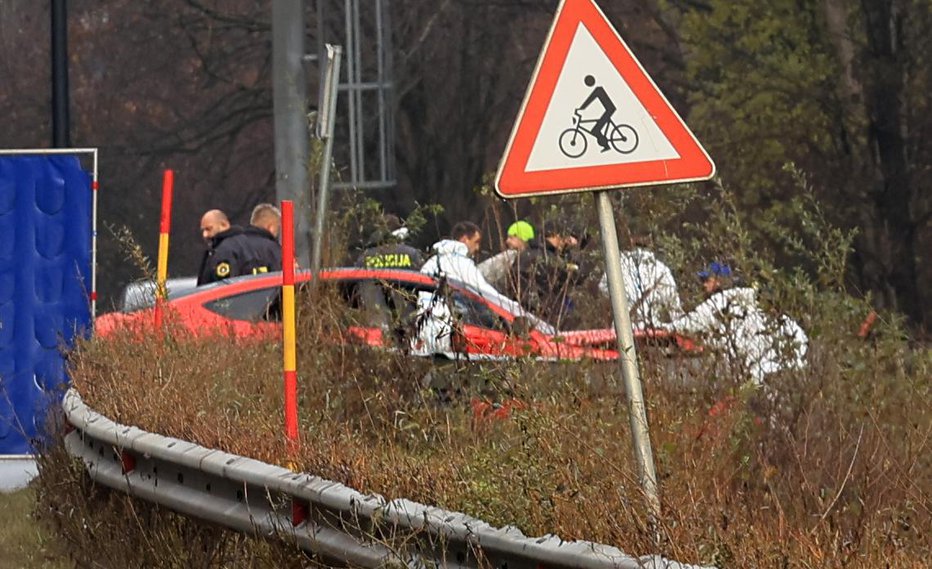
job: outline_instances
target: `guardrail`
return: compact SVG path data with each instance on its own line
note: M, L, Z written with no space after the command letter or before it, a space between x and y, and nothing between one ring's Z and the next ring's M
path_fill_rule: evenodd
M295 542L301 549L340 563L364 567L404 566L521 569L525 568L648 569L688 569L694 567L655 556L635 558L614 547L584 541L566 542L554 534L532 539L514 527L496 528L475 518L402 499L390 500L378 495L365 495L338 483L272 465L119 424L87 407L73 388L64 396L63 407L67 422L75 429L65 436L65 446L71 455L82 459L90 476L97 482L142 499L163 505L184 514L256 536L278 536Z

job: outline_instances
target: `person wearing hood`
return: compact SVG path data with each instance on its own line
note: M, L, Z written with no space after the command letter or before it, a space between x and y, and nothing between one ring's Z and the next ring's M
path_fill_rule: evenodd
M741 285L728 265L713 261L706 269L698 273L708 298L690 312L661 327L685 334L702 334L707 346L724 354L731 361L738 364L754 383L761 384L767 375L786 369L792 369L803 366L808 340L799 325L784 315L776 320L769 318L759 305L755 288ZM789 358L785 357L788 347L793 355Z
M463 283L481 295L499 296L498 292L482 275L472 258L478 252L481 245L482 235L480 228L472 222L458 222L452 229L450 238L439 241L432 246L433 254L422 267L420 272L441 280L449 279ZM412 340L411 351L419 355L452 353L452 338L454 323L449 298L444 298L442 285L437 291L421 291L418 296L418 333Z
M632 324L639 327L655 327L662 322L669 322L683 316L683 311L676 283L672 271L649 250L650 237L638 235L632 239L635 248L620 252L620 261ZM603 275L598 286L603 293L608 295L607 275Z
M385 214L382 219L381 226L370 235L367 241L366 248L358 258L355 265L369 269L390 269L419 270L423 264L423 258L421 252L404 242L409 233L408 228L404 226L399 218L392 214Z

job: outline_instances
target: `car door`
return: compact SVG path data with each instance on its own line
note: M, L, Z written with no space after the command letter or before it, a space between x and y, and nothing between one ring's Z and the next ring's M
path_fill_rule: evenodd
M239 338L248 338L262 340L281 337L281 286L268 286L253 290L209 300L202 304L203 309L208 312L220 316L222 320L216 325L225 329L220 331ZM217 333L217 330L204 329L203 334ZM205 327L211 327L210 323L205 321Z
M534 332L529 330L518 331L513 325L514 319L498 313L479 297L468 292L454 289L452 293L452 301L455 325L453 346L455 352L476 359L491 359L512 358L537 355L537 343Z
M387 271L382 274L376 271L369 270L364 277L357 276L344 281L342 286L349 305L356 310L354 325L347 330L358 340L370 345L394 349L407 350L412 338L416 336L418 295L425 291L431 292L435 289L432 280L415 273L408 275L400 271Z

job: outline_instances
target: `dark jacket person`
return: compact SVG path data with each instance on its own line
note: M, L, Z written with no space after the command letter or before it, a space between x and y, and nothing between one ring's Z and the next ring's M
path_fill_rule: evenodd
M368 239L367 247L356 261L356 266L371 269L394 269L419 270L424 262L422 254L419 250L404 243L408 233L408 229L404 227L397 216L386 214L383 219L384 226L376 230Z
M579 278L579 266L570 258L570 251L578 245L578 239L568 231L551 226L546 228L543 239L539 241L530 241L527 248L520 253L513 268L513 280L516 298L529 311L558 326L570 310L568 294Z
M221 210L211 210L204 215L201 222L202 235L207 242L207 249L202 260L198 276L198 286L236 276L266 272L281 269L281 255L279 247L277 254L277 265L275 265L275 258L274 246L278 246L275 239L262 233L269 231L253 229L249 232L238 226L231 225L226 215Z
M246 260L241 274L254 274L282 270L282 252L278 239L281 223L281 213L277 207L268 203L263 203L258 205L253 209L250 220L250 225L244 229L244 233L247 238L252 249L252 257Z

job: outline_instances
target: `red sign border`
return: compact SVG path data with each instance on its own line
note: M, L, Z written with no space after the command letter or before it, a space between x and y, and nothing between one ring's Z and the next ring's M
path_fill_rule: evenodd
M513 198L552 195L617 188L707 180L715 175L715 166L711 159L644 69L601 10L592 0L562 0L540 57L495 180L495 190L502 198ZM529 172L525 169L579 24L584 25L628 84L636 96L678 153L680 158L620 164L566 168ZM624 49L605 49L617 43Z

